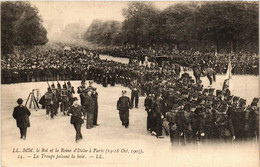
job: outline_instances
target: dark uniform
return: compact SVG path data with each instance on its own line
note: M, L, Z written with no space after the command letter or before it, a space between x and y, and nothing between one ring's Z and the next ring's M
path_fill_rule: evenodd
M126 91L122 91L122 95L117 102L117 110L119 110L119 114L121 122L122 122L122 126L125 126L127 129L129 125L129 109L131 108L131 104L130 99L129 97L125 96Z
M84 119L83 118L85 114L84 111L83 107L77 104L75 104L71 106L68 113L72 116L71 117L70 123L73 124L74 127L76 131L76 140L75 138L76 142L77 142L83 138L81 132L81 127L84 122ZM76 97L75 99L74 97L75 101L77 101Z

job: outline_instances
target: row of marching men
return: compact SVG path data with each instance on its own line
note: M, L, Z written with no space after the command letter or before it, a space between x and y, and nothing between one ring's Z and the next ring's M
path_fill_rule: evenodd
M40 99L39 103L41 104L43 109L46 109L46 116L48 119L49 115L52 119L58 114L58 110L60 107L60 112L61 112L65 115L66 115L70 106L72 105L73 101L73 94L75 93L74 89L69 80L66 84L65 80L62 88L61 85L57 80L57 89L55 86L54 82L52 82L51 87L47 81L48 85L47 91L44 96Z
M190 76L188 78L183 76L179 79L169 83L174 83L174 85L167 83L161 85L161 88L154 89L145 99L145 108L147 112L147 130L153 135L159 138L163 138L163 131L167 135L169 135L172 143L189 143L207 141L244 141L254 139L258 139L259 135L259 108L258 106L259 98L254 98L252 102L249 106L246 106L246 100L237 96L232 96L230 91L228 89L224 91L216 90L216 96L214 93L214 88L204 89L195 84L193 80Z
M40 99L39 103L41 104L43 109L46 109L46 118L51 117L52 119L56 116L58 115L58 111L60 108L60 112L64 115L68 115L69 110L73 104L75 100L73 96L75 93L74 89L69 80L66 84L65 80L62 88L59 82L57 80L57 88L56 88L54 83L51 84L52 85L47 88L47 91L44 96ZM87 120L87 128L89 129L93 127L94 126L98 126L97 122L98 112L98 94L96 90L97 89L92 86L93 82L94 81L89 81L89 85L90 86L86 87L85 82L85 80L83 80L78 88L77 93L80 95L81 105L84 109L84 113Z

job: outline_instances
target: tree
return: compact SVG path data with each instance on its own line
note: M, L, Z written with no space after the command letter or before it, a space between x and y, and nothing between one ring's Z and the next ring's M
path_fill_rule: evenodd
M257 4L250 2L207 2L202 5L197 14L196 18L196 22L199 30L199 34L202 40L207 42L214 46L218 49L225 49L230 51L236 51L238 45L242 45L241 44L251 40L247 35L258 34L258 15ZM253 40L257 43L258 37Z
M160 13L160 17L159 17L161 27L160 32L160 41L169 45L175 44L178 49L180 45L186 45L186 47L190 47L189 45L194 38L196 38L196 29L194 26L194 15L197 9L198 9L198 5L194 3L185 4L181 3L171 6L170 6L165 9Z
M97 43L105 45L117 45L121 43L120 38L121 32L121 28L122 26L120 22L111 20L110 21L106 21L104 22L100 20L94 20L91 24L89 28L87 30L84 36L85 39L95 43Z
M14 46L21 46L30 47L36 45L43 45L48 42L46 29L42 26L42 21L38 14L38 8L32 7L30 3L26 2L2 2L1 7L1 45L2 53L5 54L12 53L14 50Z
M128 6L128 8L123 9L123 15L125 18L122 29L123 33L124 42L136 45L149 45L153 43L155 43L155 36L158 34L157 31L158 30L157 25L159 10L155 8L152 4L153 3L143 2L131 2Z

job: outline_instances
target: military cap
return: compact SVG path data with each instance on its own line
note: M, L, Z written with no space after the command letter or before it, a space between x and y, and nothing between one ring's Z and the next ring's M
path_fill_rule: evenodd
M216 94L217 96L222 94L222 91L220 90L216 90Z
M230 96L231 93L229 89L226 89L226 91L224 93L225 96Z
M210 91L208 89L204 89L203 92L204 93L208 93Z
M196 107L196 105L195 104L191 104L190 106L190 110L193 111L195 111Z
M210 88L209 91L209 93L214 93L215 88L214 90L214 88Z
M239 104L242 105L246 105L246 100L241 98L239 101Z
M175 110L177 110L179 106L177 105L179 104L174 104L172 109Z
M254 98L253 101L254 103L258 103L259 102L259 98Z
M231 96L228 96L227 99L228 101L233 99L233 98L232 94Z
M69 80L67 83L68 86L71 86L71 84Z
M251 106L257 106L257 103L253 102L252 101Z
M238 96L234 96L233 101L234 102L239 100L239 97Z

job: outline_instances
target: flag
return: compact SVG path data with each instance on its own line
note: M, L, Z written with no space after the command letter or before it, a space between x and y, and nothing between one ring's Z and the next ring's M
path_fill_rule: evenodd
M232 77L232 73L231 70L232 72L232 67L230 57L229 58L228 67L226 73L225 80L224 78L223 89L225 86L225 88L230 90L230 92L233 92L234 90Z

